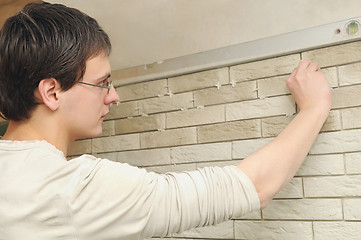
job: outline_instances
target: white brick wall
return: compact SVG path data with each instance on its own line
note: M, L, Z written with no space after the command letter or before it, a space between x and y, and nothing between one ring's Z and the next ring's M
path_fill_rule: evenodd
M361 41L304 52L179 76L123 86L116 89L120 96L121 103L112 105L109 115L104 123L104 132L100 137L76 142L69 153L74 156L87 153L121 162L125 162L158 172L194 170L199 167L210 166L222 166L236 163L272 140L294 117L297 108L285 84L286 77L296 66L300 59L309 59L319 63L332 88L333 106L328 119L310 153L293 179L275 198L266 209L211 227L196 229L173 235L168 239L266 239L287 240L360 239L361 217L361 167Z

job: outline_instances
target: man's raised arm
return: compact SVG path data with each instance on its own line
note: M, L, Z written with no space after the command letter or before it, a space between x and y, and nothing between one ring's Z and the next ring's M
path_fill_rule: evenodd
M261 202L261 208L264 208L277 192L290 181L295 174L302 163L315 140L327 117L332 104L330 87L322 72L321 72L317 64L303 59L287 79L287 85L291 92L295 100L299 110L298 114L292 121L273 141L240 162L237 166L251 179L255 186Z

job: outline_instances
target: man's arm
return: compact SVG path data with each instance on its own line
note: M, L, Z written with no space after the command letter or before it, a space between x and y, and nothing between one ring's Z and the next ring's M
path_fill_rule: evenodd
M331 92L327 81L317 65L307 60L302 60L287 80L287 85L291 92L299 108L299 112L293 120L273 141L240 162L237 166L249 177L256 187L261 203L261 208L264 208L277 192L291 180L299 168L315 140L327 117L331 106Z

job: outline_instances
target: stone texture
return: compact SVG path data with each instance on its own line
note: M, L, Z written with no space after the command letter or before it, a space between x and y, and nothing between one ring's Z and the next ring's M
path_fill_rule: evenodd
M340 199L299 199L295 200L275 200L271 201L269 205L263 211L262 209L264 219L278 219L311 220L342 220L342 203Z
M361 107L358 107L354 108L341 109L342 124L344 129L361 128Z
M161 148L159 149L142 150L132 151L118 152L117 155L117 161L125 163L128 163L135 166L145 166L160 165L171 164L170 155L170 149L168 148Z
M271 137L276 136L293 120L294 116L277 116L279 117L274 117L261 119L262 123L262 136L265 137Z
M165 79L161 79L163 80L159 80L141 83L130 85L123 86L116 88L116 92L118 93L120 100L121 101L126 101L135 100L153 97L157 97L159 95L163 95L167 93L167 80Z
M102 137L105 136L110 136L115 135L115 132L114 121L104 121L102 125L102 128L103 130L100 136Z
M174 93L181 92L190 91L198 89L210 87L214 87L219 84L222 85L229 83L229 74L228 67L216 69L190 74L174 77L169 78L168 81L169 86L169 90Z
M239 83L235 84L234 87L230 85L223 86L218 89L217 87L209 88L197 91L194 92L195 106L204 106L217 104L221 104L240 101L248 100L257 98L256 85L256 81L249 81L251 82Z
M91 145L92 140L90 139L86 139L84 140L79 140L74 142L70 147L67 154L70 156L86 154L88 154L92 153L92 143Z
M318 177L314 177L304 178L304 189L305 197L336 197L361 196L361 175L355 175L353 176L336 176Z
M269 78L262 79L258 81L258 86L259 90L258 91L258 95L261 99L266 97L282 95L289 94L290 92L286 85L286 79L287 79L289 75L285 75L287 76L281 76Z
M357 130L352 130L332 132L322 133L319 135L316 141L310 151L311 154L335 153L339 153L357 151L361 151L361 129L355 129Z
M296 176L302 176L323 175L336 175L343 174L345 173L343 155L341 154L334 154L332 155L312 155L307 157L299 169L296 174Z
M173 112L166 114L166 128L172 128L190 126L208 124L221 122L225 122L225 113L224 106L220 105L221 106L214 106L201 108L197 108L189 110Z
M274 197L274 199L278 199L289 198L289 199L294 198L302 198L303 196L303 190L302 179L300 178L294 178Z
M226 121L230 121L237 120L253 118L266 117L281 115L291 115L295 113L296 109L294 100L289 96L279 96L281 97L276 97L249 101L234 103L226 105Z
M341 130L342 128L341 120L341 116L340 111L336 110L331 110L328 116L328 117L321 130L321 132L330 131Z
M336 67L333 67L329 68L324 68L320 70L324 73L324 75L329 83L330 87L334 88L339 86L338 78L337 69Z
M109 109L110 111L108 115L107 114L106 119L113 119L129 117L137 116L139 115L139 111L138 102L134 101L135 102L128 102L124 103L112 104L111 105Z
M358 61L361 61L361 56L359 53L361 50L361 41L356 42L328 47L309 51L302 53L302 59L307 59L318 63L320 67L325 67L332 66L341 65Z
M92 140L92 149L94 153L108 152L119 151L136 149L140 149L140 145L139 134L132 134L128 135L120 135L108 137L96 138Z
M107 159L113 161L115 161L116 163L117 159L117 152L110 152L106 153L93 153L94 156L98 158Z
M260 240L313 240L312 227L312 222L290 221L235 221L235 239Z
M184 128L182 129L177 129L145 133L141 133L141 148L152 148L172 146L195 144L197 140L196 139L196 128Z
M361 105L361 85L352 85L354 86L349 86L337 88L332 90L332 107L333 109L349 107L357 107Z
M361 198L356 198L358 199L344 199L343 201L344 215L344 219L347 220L361 220Z
M171 148L171 157L172 163L200 162L220 160L231 160L231 143L215 143L213 144L209 144L195 145L189 146L175 147Z
M132 133L149 131L161 129L165 129L165 114L155 114L157 115L144 116L127 119L125 119L115 120L115 133L117 134L121 134Z
M346 172L348 174L361 174L361 153L359 152L355 152L357 153L351 153L345 154L345 158Z
M361 83L361 63L354 63L356 64L352 64L338 67L339 75L339 82L340 86L344 86L348 85L359 84Z
M331 240L359 240L360 238L360 234L361 222L315 222L313 223L314 227L314 240L326 240L324 239Z
M242 159L250 155L265 145L273 140L273 138L262 138L264 139L259 139L245 140L237 141L233 142L232 155L234 160L235 159Z
M201 143L210 142L225 141L242 139L253 138L261 137L260 120L257 119L253 120L245 120L232 122L228 122L197 127L198 133L198 142Z
M298 65L300 58L299 54L290 55L274 58L253 62L238 65L230 67L230 77L231 81L237 82L274 76L288 74L292 72L294 68Z
M189 92L186 93L176 94L169 96L161 96L154 98L147 99L141 100L139 102L140 114L146 114L164 112L178 110L182 109L193 108L193 93Z

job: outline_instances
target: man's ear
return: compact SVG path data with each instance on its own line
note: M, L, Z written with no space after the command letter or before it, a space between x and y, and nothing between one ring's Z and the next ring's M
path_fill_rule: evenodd
M61 89L60 83L54 78L50 78L48 79L42 79L39 84L38 87L38 93L35 95L39 97L39 98L50 110L54 111L58 109L59 105L59 98L58 94L60 93Z

